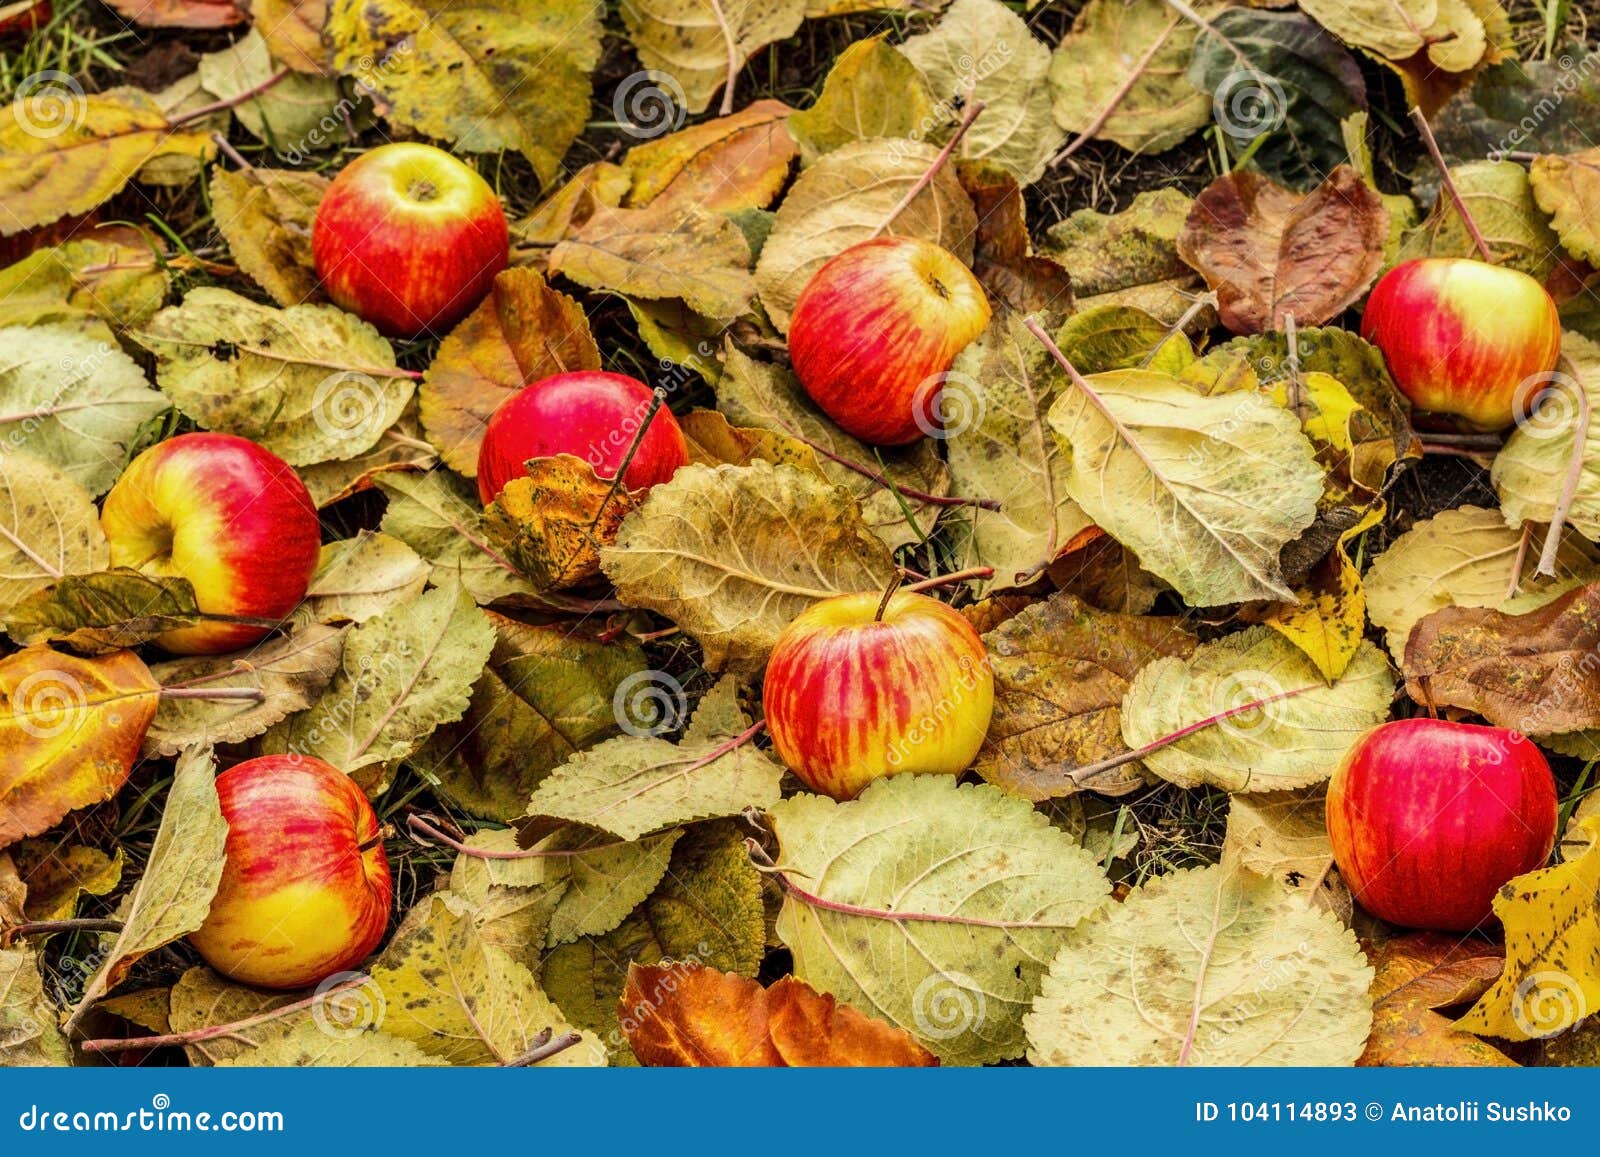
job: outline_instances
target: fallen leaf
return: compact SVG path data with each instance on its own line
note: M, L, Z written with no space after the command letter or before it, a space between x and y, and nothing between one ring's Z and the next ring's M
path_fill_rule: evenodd
M431 570L429 564L401 540L380 532L363 531L354 537L324 545L308 589L293 617L297 623L360 623L424 592Z
M682 723L685 706L681 685L663 672L649 671L621 680L612 699L616 721L628 734L576 753L542 779L525 809L528 817L553 818L584 824L628 840L694 820L739 814L748 808L765 809L778 801L783 767L745 737L751 722L737 701L737 681L725 676L699 703L681 742L675 744L659 736ZM645 715L641 703L660 709L655 717ZM525 825L524 834L539 828Z
M596 577L600 572L600 548L614 541L623 519L638 507L642 496L599 476L591 463L568 453L527 460L527 476L511 480L485 510L484 529L487 542L540 590L564 590Z
M62 470L21 450L0 455L0 607L9 610L22 600L67 575L89 574L109 565L109 548L90 495Z
M77 844L69 844L47 837L15 844L9 849L27 892L25 912L28 921L47 921L73 918L81 896L106 896L115 890L121 881L126 859L120 846L111 857L98 848Z
M233 101L231 112L248 133L266 143L298 141L309 147L312 141L326 142L328 125L340 119L340 91L333 78L296 72L274 81L282 66L276 61L259 29L254 28L226 48L201 56L197 72L205 91L220 101ZM293 159L300 149L291 145L285 152Z
M135 24L147 27L172 27L194 29L212 29L229 27L246 22L250 18L247 9L235 0L108 0L112 8Z
M215 761L209 747L191 748L177 761L177 769L163 809L161 822L142 874L125 904L124 926L107 949L95 974L86 982L81 1000L67 1020L68 1031L104 993L116 987L140 958L198 929L206 918L221 879L228 826L223 818L215 784Z
M440 461L432 445L423 438L416 395L412 396L396 423L381 434L372 448L347 459L319 463L298 468L298 472L318 510L323 509L355 494L373 489L380 475L397 472L418 474L432 472Z
M590 74L601 58L601 12L587 0L498 0L461 9L444 0L331 0L324 37L333 45L334 65L369 95L383 117L473 154L513 149L527 158L542 184L550 185L558 175L564 154L586 125L591 99Z
M513 241L532 246L551 246L569 237L601 206L618 208L631 187L631 177L622 166L604 161L596 161L582 167L563 185L537 205L527 218L511 223ZM543 260L536 253L534 260Z
M154 577L132 569L119 567L83 575L67 576L28 596L3 613L4 627L14 640L25 645L58 642L84 654L102 655L143 644L168 631L193 626L206 621L245 621L232 616L204 614L199 610L193 586L181 576Z
M171 279L143 233L131 227L112 225L83 230L64 243L36 250L0 272L0 325L30 326L42 331L45 325L57 325L75 330L92 339L114 343L114 330L140 324L164 305Z
M682 964L630 965L627 982L619 1003L619 1016L625 1017L628 1043L643 1064L654 1067L923 1067L937 1065L938 1060L904 1031L875 1020L792 977L784 977L765 990L757 981L686 962Z
M1600 76L1587 48L1569 43L1555 58L1540 60L1508 60L1481 70L1472 85L1454 94L1433 120L1435 134L1445 157L1452 162L1477 161L1499 148L1511 148L1552 155L1585 149L1594 143L1589 128L1600 109ZM1558 103L1548 99L1558 90L1564 98Z
M1191 655L1197 640L1178 618L1114 614L1096 611L1069 594L1058 593L1016 615L984 636L996 684L994 715L974 769L989 782L1035 801L1089 789L1105 795L1120 795L1144 783L1143 768L1135 761L1079 782L1069 775L1075 768L1125 753L1120 720L1122 700L1137 672L1158 657Z
M1331 914L1313 909L1277 882L1251 872L1215 865L1181 870L1150 880L1107 914L1068 933L1025 1022L1029 1060L1036 1065L1312 1065L1350 1065L1360 1055L1373 1019L1368 989L1373 975L1354 937Z
M1080 311L1110 304L1135 307L1154 316L1164 325L1173 326L1186 314L1194 297L1204 289L1202 279L1179 257L1175 243L1193 206L1193 199L1175 188L1140 191L1125 210L1109 215L1085 207L1047 228L1042 252L1070 268L1074 294ZM1205 324L1216 315L1206 306L1189 324Z
M622 163L632 182L625 202L631 207L695 204L706 210L723 213L767 207L783 188L798 148L786 128L792 109L777 100L759 100L731 115L712 119L631 148Z
M882 138L924 139L947 119L941 112L921 71L880 34L853 41L835 58L823 82L821 92L809 109L793 113L787 120L787 129L798 143L807 166L823 154L854 141Z
M534 592L532 587L509 562L492 549L485 536L482 511L464 486L445 471L432 471L425 474L385 473L374 478L375 486L387 496L388 502L380 530L406 544L430 563L439 577L452 576L481 604Z
M820 477L828 477L817 454L807 443L791 435L761 427L735 426L719 411L697 409L677 418L688 446L690 461L712 467L724 464L742 466L756 460L763 460L773 464L787 464Z
M1600 343L1568 331L1560 341L1565 360L1528 416L1519 421L1494 459L1491 476L1507 524L1516 528L1528 523L1549 524L1562 503L1575 456L1577 433L1586 410L1592 413L1585 430L1581 472L1565 507L1565 523L1592 541L1600 540L1600 422L1592 418L1600 390ZM1534 544L1542 543L1545 532L1535 528Z
M7 1067L20 1066L66 1067L72 1064L72 1048L58 1026L58 1013L45 992L35 949L25 944L21 947L0 949L0 1063Z
M1600 973L1594 965L1600 957L1600 909L1593 900L1600 883L1600 818L1590 816L1577 826L1590 842L1582 854L1559 865L1520 875L1503 885L1493 902L1494 914L1505 927L1506 944L1505 967L1498 979L1455 1025L1468 1032L1515 1041L1539 1039L1567 1031L1600 1007Z
M139 657L128 650L98 659L82 659L41 647L30 647L0 659L0 696L7 705L0 726L0 848L50 829L70 811L112 798L129 775L158 702L159 687Z
M1348 43L1394 61L1403 61L1425 50L1429 60L1439 68L1457 72L1468 71L1482 59L1487 46L1485 25L1465 0L1311 0L1300 5L1306 13Z
M1054 587L1080 598L1093 607L1116 613L1140 615L1149 612L1166 586L1144 570L1132 553L1098 527L1091 526L1066 545L1047 571Z
M1561 242L1537 204L1525 168L1512 161L1475 161L1451 167L1451 176L1473 220L1499 263L1526 272L1542 281L1556 266ZM1460 217L1452 198L1442 192L1427 219L1404 235L1398 257L1403 260L1425 257L1480 257L1476 243Z
M987 786L961 786L949 775L903 775L878 780L846 804L802 793L767 810L776 837L785 893L776 931L793 954L795 978L906 1031L949 1064L981 1064L1019 1056L1023 1049L1022 1020L1043 971L1070 929L1104 906L1110 886L1092 857L1023 800Z
M1496 1048L1459 1029L1437 1010L1478 999L1499 975L1503 964L1503 952L1491 944L1428 932L1390 937L1369 953L1375 971L1371 990L1374 1018L1372 1032L1358 1066L1426 1066L1515 1067L1515 1063Z
M1596 216L1595 206L1600 203L1600 148L1592 148L1570 155L1539 155L1530 163L1529 183L1539 207L1551 217L1550 225L1568 252L1593 264L1600 264L1600 217Z
M804 171L784 197L771 233L756 264L755 279L768 315L778 330L787 332L791 312L803 286L821 265L844 250L872 236L931 167L939 152L931 145L915 140L864 140L841 145ZM971 261L977 221L969 200L948 165L896 216L884 234L924 239L943 245L964 261Z
M1070 311L1074 302L1071 279L1064 268L1052 258L1034 253L1026 220L1024 199L1017 178L987 162L963 162L957 170L964 189L972 200L979 222L974 248L973 271L992 298L1020 313L1035 313L1048 310Z
M847 493L799 469L757 461L743 467L684 466L669 482L651 488L643 504L625 519L614 544L601 549L602 567L623 602L663 613L701 644L708 669L750 670L763 664L781 628L811 604L837 594L884 589L896 571L888 551L862 524L858 505Z
M1232 795L1229 800L1226 830L1220 857L1223 864L1235 864L1299 891L1311 902L1318 903L1331 879L1336 877L1331 846L1327 833L1325 791L1321 785L1296 791L1261 792Z
M1193 733L1144 753L1143 762L1152 773L1183 788L1209 785L1233 792L1262 792L1302 787L1326 781L1345 754L1367 730L1388 719L1395 681L1382 652L1364 642L1344 675L1330 686L1304 652L1266 627L1253 627L1199 646L1190 658L1159 658L1138 672L1122 702L1121 721L1123 741L1138 750L1193 726Z
M1180 376L1195 362L1193 350L1186 336L1176 332L1154 316L1138 308L1113 304L1104 304L1075 310L1054 332L1053 338L1076 369L1085 374L1125 369L1146 369ZM1219 392L1204 388L1203 393Z
M254 25L264 37L272 54L286 66L298 72L320 75L331 74L332 52L322 36L328 17L328 0L248 0Z
M282 307L322 300L310 244L312 219L330 181L319 174L292 170L257 168L236 171L219 167L212 168L210 182L214 220L236 264Z
M1181 257L1200 272L1217 295L1222 323L1237 334L1284 328L1287 314L1300 326L1319 325L1336 317L1359 298L1380 271L1388 225L1387 208L1353 168L1342 164L1309 194L1297 194L1247 170L1228 174L1209 185L1198 197L1176 245Z
M806 0L742 0L724 5L708 0L632 0L622 8L623 23L644 67L671 77L687 113L696 114L705 111L715 93L733 80L751 56L766 45L789 38L799 28L806 11ZM724 111L732 111L732 93L724 97Z
M1338 544L1313 570L1306 585L1296 591L1296 601L1274 603L1258 613L1245 616L1249 621L1264 623L1290 641L1311 659L1329 683L1341 677L1358 652L1367 626L1366 597L1359 572L1348 553L1349 542L1381 523L1386 509L1381 502L1367 510L1360 521L1341 533Z

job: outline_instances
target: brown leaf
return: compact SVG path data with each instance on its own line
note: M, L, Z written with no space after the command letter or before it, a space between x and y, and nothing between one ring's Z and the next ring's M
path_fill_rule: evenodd
M0 661L0 848L51 828L72 810L110 799L127 779L159 701L159 687L140 658L129 650L94 659L82 659L39 646L27 648Z
M631 177L621 166L599 160L583 167L564 185L538 205L529 216L511 226L513 235L522 245L551 246L571 236L600 207L618 207L631 186ZM548 253L542 250L535 255L541 263Z
M11 849L18 875L26 890L25 914L29 920L52 920L70 918L75 914L81 895L103 896L113 891L120 882L124 864L122 850L118 848L113 858L96 848L77 844L65 844L53 837L20 842ZM5 909L4 854L0 852L0 923Z
M1480 714L1494 724L1532 735L1572 732L1600 726L1600 676L1593 659L1600 646L1600 582L1575 588L1539 609L1520 615L1479 607L1447 607L1425 617L1410 631L1403 664L1407 694L1423 705L1457 707Z
M478 456L487 423L499 405L525 385L557 373L600 368L600 357L581 305L550 287L536 270L515 267L499 274L488 297L443 340L420 388L420 414L427 437L448 467L467 477L476 477Z
M681 417L679 423L688 445L690 461L712 466L723 464L745 465L754 460L761 459L775 464L786 463L821 477L827 477L815 451L805 443L787 434L759 427L733 426L720 411L696 409Z
M733 114L707 121L632 148L622 163L633 182L625 203L630 207L695 204L715 212L766 208L782 189L798 147L785 126L792 109L777 100L760 100Z
M1098 609L1129 614L1143 614L1151 609L1164 585L1140 566L1137 557L1098 527L1091 525L1068 542L1048 568L1048 575L1057 588L1075 595Z
M1177 242L1180 256L1203 275L1208 285L1218 293L1220 318L1236 334L1282 328L1289 313L1301 327L1328 322L1359 298L1381 268L1389 217L1381 199L1349 165L1342 165L1310 194L1295 193L1254 172L1242 171L1222 176L1199 195Z
M642 496L598 476L591 464L570 454L530 459L526 466L529 477L513 479L485 511L484 530L492 545L540 590L562 590L594 577L599 573L599 548L614 541L622 520L638 506Z
M1066 314L1073 309L1072 283L1066 269L1053 259L1032 253L1021 189L1015 177L996 166L965 162L957 168L962 186L971 198L978 218L973 271L992 296L1022 314L1051 310Z
M1060 593L1024 611L984 636L996 682L993 721L974 768L989 782L1036 801L1087 789L1114 796L1136 788L1143 780L1139 763L1127 764L1079 784L1063 774L1074 768L1126 752L1120 724L1122 699L1137 672L1150 661L1165 656L1185 657L1192 653L1197 641L1177 618L1112 614L1094 610L1070 594Z
M249 19L246 3L233 0L107 0L108 4L121 15L136 24L147 27L170 27L194 29L212 29L229 27L243 23Z
M1428 932L1399 936L1367 950L1375 971L1371 992L1374 1002L1372 1032L1358 1066L1482 1066L1515 1067L1515 1063L1491 1045L1453 1027L1452 1020L1437 1010L1477 1000L1500 974L1503 962L1501 950L1485 942Z
M618 1010L622 1028L637 1058L648 1067L927 1067L937 1065L937 1059L902 1030L872 1018L790 976L764 990L757 981L693 964L668 962L660 965L631 965Z

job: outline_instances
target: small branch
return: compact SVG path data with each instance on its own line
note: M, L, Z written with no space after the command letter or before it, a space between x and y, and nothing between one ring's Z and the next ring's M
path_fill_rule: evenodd
M425 817L420 813L414 813L408 817L408 827L424 836L471 858L489 861L520 860L582 855L586 853L623 846L629 841L618 841L565 850L520 849L515 851L494 851L473 847L449 835L428 821L437 817Z
M1451 445L1490 452L1496 452L1504 446L1504 437L1497 433L1457 433L1428 431L1425 436L1429 442L1441 445Z
M1443 187L1449 196L1484 261L1493 265L1497 261L1470 212L1450 173L1429 123L1419 107L1413 107L1410 111L1411 118L1416 125L1432 160L1440 174Z
M955 132L926 171L867 239L871 240L882 235L908 206L927 188L947 162L962 139L986 106L982 100L973 100L968 104L963 119Z
M569 1032L551 1040L553 1029L547 1028L535 1036L528 1051L513 1059L503 1062L502 1067L512 1068L529 1066L547 1059L579 1043L582 1037L576 1032Z
M28 922L0 929L0 946L9 946L15 939L32 936L46 936L64 932L83 931L121 933L125 924L117 919L83 918L43 921Z
M944 586L957 584L970 581L979 581L994 577L994 567L980 566L929 578L905 586L900 589L909 592L919 592Z
M204 1027L184 1032L125 1039L101 1039L84 1041L81 1046L87 1052L106 1053L192 1044L223 1037L233 1036L247 1028L272 1021L302 1011L343 992L361 987L369 981L368 977L362 976L322 992L316 992L299 1000L229 1024Z
M234 163L237 167L246 172L254 172L254 166L240 153L236 150L222 133L214 131L210 134L212 140L222 154Z
M261 688L221 688L175 686L160 688L160 697L167 699L217 700L238 700L260 702L266 697Z
M228 110L254 99L277 85L294 73L290 68L282 68L260 83L234 96L205 105L179 116L168 122L168 131L172 130L222 111Z
M1576 394L1579 407L1577 424L1574 433L1574 445L1561 492L1554 509L1536 571L1537 575L1556 577L1555 566L1566 521L1576 496L1584 469L1588 435L1591 422L1592 410L1586 389L1570 362L1563 356L1561 360L1565 365L1565 376L1556 380Z
M790 435L830 460L866 478L885 489L897 490L906 498L929 505L949 507L972 507L997 511L1001 509L1001 504L998 500L989 498L971 498L952 496L940 496L893 483L884 475L863 464L840 455L820 444L791 431Z
M1286 366L1289 376L1289 388L1287 392L1287 399L1290 411L1297 419L1304 420L1301 414L1303 402L1303 392L1296 320L1292 312L1287 312L1284 316L1286 343Z
M1419 438L1419 442L1425 455L1456 457L1471 460L1476 462L1485 451L1453 444L1436 442L1428 438Z
M1533 524L1529 522L1524 522L1518 548L1514 561L1505 595L1506 601L1518 595L1522 575L1532 535Z
M1133 66L1129 73L1087 127L1047 162L1049 167L1053 167L1069 158L1102 129L1142 76L1171 35L1182 22L1181 17L1174 17L1141 57Z

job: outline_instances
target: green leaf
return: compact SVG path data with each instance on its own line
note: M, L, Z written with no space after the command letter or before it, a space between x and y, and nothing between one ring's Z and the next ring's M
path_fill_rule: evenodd
M749 807L763 809L778 801L783 768L749 740L730 748L730 742L749 728L750 720L738 703L736 680L725 676L702 699L681 742L676 744L649 733L619 737L577 754L549 774L534 793L525 813L531 817L552 817L587 825L629 840L693 820L738 814ZM625 686L631 696L678 699L667 711L681 710L682 688L665 672L649 672L647 681L626 680L617 690L620 701Z
M1371 1023L1370 969L1354 935L1331 914L1316 910L1272 879L1225 865L1182 870L1146 883L1124 902L1069 934L1026 1021L1029 1060L1036 1065L1245 1065L1316 1066L1351 1065L1362 1052Z
M338 118L339 91L334 78L297 73L276 82L253 98L234 105L231 111L242 126L258 140L281 143L300 141L318 131L323 122ZM201 56L197 71L204 90L219 100L235 100L267 83L281 66L274 60L260 29L252 28L243 37L221 50Z
M820 156L850 142L878 138L923 138L949 118L941 113L920 70L880 35L855 41L835 58L823 83L821 92L810 108L791 114L786 124L801 148L803 162L809 165Z
M1526 169L1512 161L1476 161L1451 167L1452 178L1473 219L1500 264L1526 272L1540 280L1548 275L1559 260L1561 242L1535 200ZM1454 201L1442 189L1429 216L1418 226L1404 234L1399 255L1401 261L1422 257L1479 257L1477 247L1455 207Z
M1122 700L1121 724L1124 742L1135 750L1196 724L1216 721L1143 756L1144 765L1153 773L1183 788L1209 785L1236 792L1262 792L1302 787L1326 780L1362 734L1388 718L1395 687L1394 677L1382 652L1364 641L1343 675L1329 686L1314 663L1294 644L1270 628L1259 625L1200 646L1190 658L1160 658L1140 671Z
M1110 886L1092 856L1023 800L987 786L960 786L953 777L903 775L877 780L851 803L802 794L779 803L767 813L780 845L776 858L787 884L776 931L794 955L794 976L914 1035L948 1063L982 1064L1019 1056L1024 1046L1021 1021L1045 968L1069 929L1103 906Z
M157 383L179 409L202 427L249 437L295 466L351 457L371 447L400 416L415 389L413 381L396 369L392 347L370 325L331 305L297 305L281 310L259 304L222 288L202 287L190 291L181 305L165 309L131 335L157 357Z
M534 589L512 566L492 549L483 533L483 515L474 497L468 497L465 486L446 471L436 470L423 474L394 472L378 475L373 482L389 499L381 530L406 544L431 564L438 579L453 577L482 604L517 595L532 595Z
M422 593L432 570L429 564L401 540L381 532L361 531L356 537L327 544L321 548L318 565L303 600L293 616L296 621L325 623L362 622Z

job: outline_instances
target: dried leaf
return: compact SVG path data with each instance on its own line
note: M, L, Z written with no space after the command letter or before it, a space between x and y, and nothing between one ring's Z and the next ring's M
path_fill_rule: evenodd
M1512 161L1476 161L1451 167L1452 178L1473 220L1500 264L1524 271L1542 281L1556 267L1561 242L1537 204L1525 168ZM1476 245L1449 196L1441 193L1427 219L1404 235L1398 257L1402 260L1423 257L1480 257Z
M1358 299L1381 269L1389 216L1382 201L1349 165L1340 165L1311 194L1297 194L1249 171L1234 172L1216 180L1201 193L1177 242L1179 254L1202 274L1217 295L1222 323L1237 334L1284 328L1286 315L1293 315L1298 326L1319 325L1332 319Z
M1120 795L1144 783L1143 768L1135 761L1079 782L1068 775L1074 768L1125 753L1120 718L1123 698L1138 671L1162 656L1185 657L1192 653L1197 640L1178 618L1111 614L1093 610L1069 594L1059 593L1031 606L985 635L995 681L995 707L987 738L974 767L987 781L1036 801L1088 789L1107 795Z
M708 669L752 670L763 663L782 627L813 603L837 594L884 588L896 571L888 551L862 524L858 505L843 491L796 468L757 461L743 467L690 465L650 491L642 506L626 518L614 544L601 550L602 566L622 602L659 611L700 642Z
M45 993L37 954L33 948L25 944L15 948L0 949L0 1065L7 1067L33 1066L66 1067L72 1064L72 1049L57 1024L57 1011Z
M1425 51L1429 61L1440 69L1465 73L1482 59L1487 47L1484 23L1465 0L1311 0L1300 5L1306 13L1346 42L1393 61L1403 61Z
M541 590L562 590L592 579L600 573L600 548L614 541L623 519L638 507L642 496L598 475L591 463L570 454L530 459L526 464L528 476L511 480L484 512L484 533L490 545Z
M1496 1048L1457 1028L1437 1010L1477 999L1502 972L1503 952L1495 946L1436 933L1424 932L1388 938L1369 953L1375 970L1372 987L1374 1021L1368 1044L1357 1064L1364 1066L1456 1066L1515 1067L1515 1063Z
M1149 881L1103 917L1073 929L1051 967L1026 1022L1030 1061L1036 1065L1349 1065L1360 1055L1371 1024L1370 969L1354 937L1331 914L1313 909L1275 881L1251 872L1216 865L1178 871Z
M296 73L273 81L282 66L274 59L260 29L253 28L229 47L201 56L197 72L205 91L218 100L233 101L232 114L253 137L270 144L287 141L302 141L308 148L311 141L325 141L329 125L340 118L340 93L334 78ZM300 151L293 145L285 150L292 158Z
M1334 871L1333 856L1326 826L1325 789L1320 786L1298 791L1262 792L1234 795L1230 798L1221 861L1273 879L1292 890L1299 890L1312 902L1319 900Z
M21 451L0 455L0 608L10 609L25 598L67 575L88 574L102 569L109 564L109 548L90 495L59 468Z
M1600 202L1600 148L1591 148L1571 155L1539 155L1531 164L1529 172L1530 185L1540 208L1552 216L1551 227L1569 252L1593 264L1600 264L1600 219L1596 207Z
M316 507L322 509L360 492L372 490L378 476L393 472L428 473L440 464L433 447L423 439L416 399L414 395L395 425L384 431L371 449L344 460L325 462L299 468L298 472Z
M66 919L75 916L81 896L106 896L115 890L121 881L125 860L120 846L112 857L97 848L76 844L67 844L49 836L35 840L26 840L11 847L10 851L27 892L25 911L27 919L35 921Z
M631 148L622 164L632 181L626 202L631 207L698 204L703 209L721 213L767 208L785 185L797 148L786 127L792 109L778 101L759 100L731 115L698 124Z
M0 660L0 697L6 705L0 728L0 848L51 828L72 810L112 798L128 777L158 702L159 687L142 661L133 652L121 652L99 659L82 659L41 647L30 647Z
M1549 524L1562 501L1575 454L1577 433L1586 408L1591 414L1581 452L1583 466L1565 513L1565 522L1591 541L1600 540L1600 422L1592 416L1600 397L1600 344L1569 331L1562 336L1562 351L1566 362L1530 415L1520 421L1494 459L1491 476L1506 522L1516 528L1528 523ZM1535 542L1543 542L1543 533L1535 529Z
M217 166L211 170L210 185L215 223L237 265L283 307L322 299L310 244L312 219L330 181L316 173L260 168L234 171Z
M356 537L323 545L307 593L292 617L296 622L337 624L364 621L422 593L430 575L431 566L402 541L381 532L361 531Z
M852 42L834 59L816 101L807 109L790 115L786 127L800 146L805 164L809 165L822 155L850 142L878 138L924 138L945 120L920 70L880 34Z
M4 627L14 640L27 645L56 641L85 654L106 654L145 643L168 631L190 627L206 621L245 621L270 626L270 620L242 620L232 616L202 614L191 582L179 576L154 577L132 569L119 567L84 575L65 577L21 600L3 614Z
M1147 312L1169 327L1176 324L1204 285L1198 275L1177 255L1176 240L1193 206L1193 199L1174 188L1139 192L1125 211L1107 215L1092 209L1080 209L1047 229L1043 252L1070 268L1077 307L1083 311L1106 305L1131 306ZM1215 315L1207 306L1190 324L1204 324Z
M61 325L108 344L115 340L113 330L139 324L162 307L171 281L144 234L129 226L111 225L74 232L73 239L34 252L0 272L0 325Z
M273 56L297 72L322 75L331 73L331 51L322 38L328 15L328 0L248 0L254 25L263 35Z
M194 29L213 29L229 27L243 23L249 19L249 14L239 0L108 0L111 7L128 20L145 27L172 27Z
M736 3L718 4L711 0L632 0L622 8L623 22L645 68L671 76L682 95L681 102L691 114L705 111L712 98L761 47L789 38L798 29L806 11L806 0L740 0ZM732 95L725 96L725 111L732 111Z
M373 480L389 500L381 526L382 531L406 544L429 562L438 577L453 576L481 604L512 596L532 594L533 588L507 560L494 551L485 537L482 514L474 496L469 498L465 488L445 471L432 471L426 474L384 473Z
M959 786L953 777L904 775L875 780L856 800L844 803L804 793L768 809L786 886L776 930L794 956L794 977L910 1033L947 1063L980 1064L1015 1057L1024 1047L1021 1022L1041 975L1070 928L1103 907L1110 886L1092 857L1023 800L987 786ZM982 831L984 841L974 846L973 832Z

